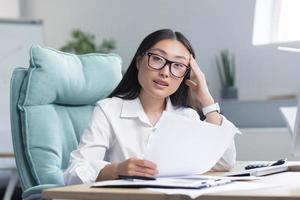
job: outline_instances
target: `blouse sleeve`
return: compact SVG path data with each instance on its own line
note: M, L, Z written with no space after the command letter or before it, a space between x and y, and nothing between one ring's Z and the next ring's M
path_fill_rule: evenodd
M233 139L231 143L223 155L220 159L212 169L212 171L228 171L233 168L236 162L236 152L235 143ZM226 127L235 127L237 131L235 132L239 134L240 134L240 131L236 128L234 124L228 120L222 114L222 121L221 126Z
M85 183L90 183L95 181L99 173L109 162L104 161L106 151L109 147L109 144L112 144L113 138L112 134L112 129L101 107L97 103L97 105L94 109L90 122L83 134L78 148L71 152L70 157L69 166L64 173L64 178L66 186L67 185Z

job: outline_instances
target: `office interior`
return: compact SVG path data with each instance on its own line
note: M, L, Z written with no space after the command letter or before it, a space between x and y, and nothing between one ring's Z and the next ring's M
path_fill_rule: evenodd
M196 54L196 58L207 79L209 88L213 96L220 104L222 113L235 124L243 134L235 137L238 161L258 161L277 160L284 157L290 160L299 160L291 154L291 135L279 108L283 106L296 106L300 89L299 69L300 59L300 53L296 51L300 46L300 38L299 15L300 2L295 0L278 1L274 0L193 0L189 1L171 0L160 1L156 0L149 1L127 0L87 0L0 0L0 7L0 110L0 153L13 153L10 124L9 95L9 82L13 69L20 66L25 67L29 65L29 47L34 43L60 50L70 40L72 31L77 30L94 35L96 44L111 39L115 41L116 47L113 51L122 57L122 71L125 72L138 46L145 35L158 29L167 28L182 32L191 42ZM225 98L222 94L223 88L219 74L217 62L223 50L227 50L235 59L235 82L234 86L237 92L236 96ZM13 172L5 167L1 171L1 166L13 165L13 158L3 156L0 162L0 184L2 198ZM12 199L20 199L21 192L17 184ZM292 49L286 50L281 50L277 47L287 47Z

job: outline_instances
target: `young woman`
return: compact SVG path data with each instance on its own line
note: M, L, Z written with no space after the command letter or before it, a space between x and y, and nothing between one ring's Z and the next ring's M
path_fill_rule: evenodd
M142 159L148 142L155 133L155 126L160 119L163 111L185 116L193 120L200 120L198 113L191 108L189 98L189 88L195 90L197 100L201 103L207 122L222 126L235 126L223 116L219 114L219 109L208 89L205 77L194 58L195 54L188 40L180 33L168 29L164 29L152 33L145 38L137 50L129 67L123 78L115 90L111 93L109 97L98 102L95 108L89 125L82 136L79 148L71 153L70 158L70 165L64 174L66 184L70 184L87 183L104 180L117 179L119 175L155 176L158 172L155 163ZM234 165L236 153L234 143L232 140L232 144L228 148L222 157L212 170L228 170ZM191 71L195 75L196 83L189 79Z

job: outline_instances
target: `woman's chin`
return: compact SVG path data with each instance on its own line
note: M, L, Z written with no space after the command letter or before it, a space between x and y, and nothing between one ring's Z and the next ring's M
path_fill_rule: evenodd
M150 92L151 96L152 96L156 98L166 98L170 96L172 94L170 92L159 90L153 90Z

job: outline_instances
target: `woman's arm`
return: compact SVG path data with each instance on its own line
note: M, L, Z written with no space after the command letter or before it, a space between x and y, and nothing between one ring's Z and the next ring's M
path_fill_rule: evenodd
M215 103L215 102L209 91L204 73L201 70L199 66L191 54L190 61L190 66L195 77L197 83L191 80L187 80L186 83L189 87L195 91L196 91L196 96L197 100L201 103L202 107L206 107L211 105ZM213 170L222 171L231 169L234 165L236 160L236 151L234 141L232 141L232 142L228 148L218 162L212 169ZM206 120L204 121L214 124L222 126L235 126L223 116L221 115L217 112L211 112L207 114L206 115ZM237 128L237 133L239 133L238 129Z
M231 143L223 155L217 163L212 169L214 171L227 171L233 168L236 162L236 152L235 143L233 139ZM233 123L226 119L226 117L221 115L222 119L222 121L221 126L226 127L234 127L236 130L236 134L241 134L241 132L236 127Z
M82 135L80 143L78 148L72 152L71 151L70 157L69 166L64 173L65 183L67 185L71 184L88 183L93 182L97 179L98 174L104 167L110 163L104 160L105 153L111 143L113 139L111 127L102 109L97 105L94 109L90 122L87 128Z
M70 165L64 173L65 185L96 182L96 181L117 179L119 174L125 175L148 176L153 176L157 174L156 165L152 162L135 158L130 158L122 162L116 163L111 163L104 160L105 155L107 150L114 141L115 137L113 131L109 122L102 109L97 105L94 110L91 120L81 139L78 149L73 151L70 156Z
M202 107L206 107L211 105L215 103L213 98L210 93L207 85L205 76L204 74L195 60L191 54L190 59L190 65L192 72L196 79L197 83L191 80L187 80L186 83L189 87L195 91L196 91L196 96L197 100L201 103ZM217 112L211 112L206 115L206 121L213 124L220 125L221 125L222 121L222 116Z

